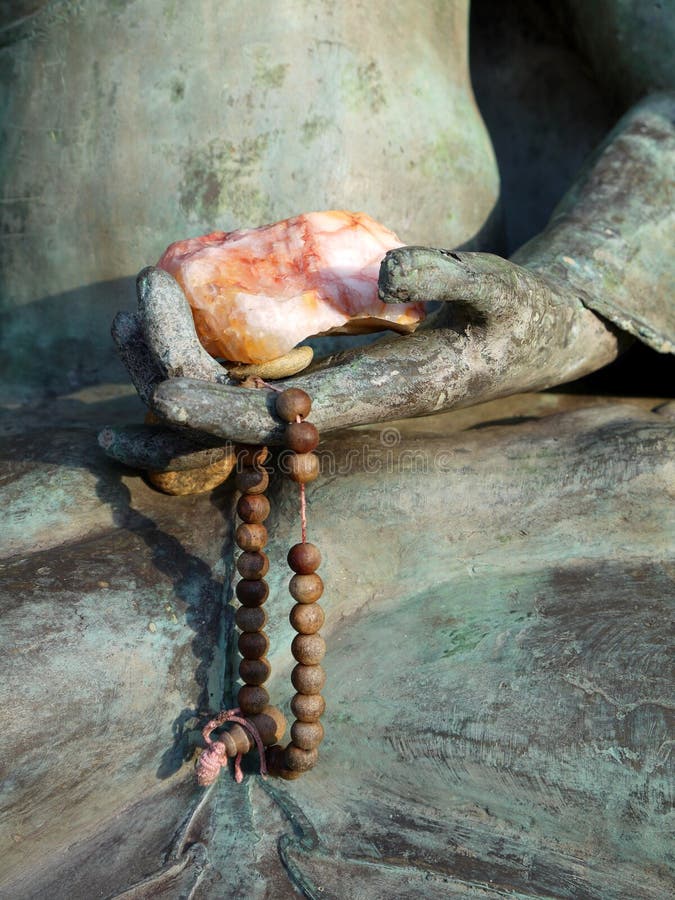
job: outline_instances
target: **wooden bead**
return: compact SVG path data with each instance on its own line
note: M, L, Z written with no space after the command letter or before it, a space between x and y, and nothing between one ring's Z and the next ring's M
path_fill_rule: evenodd
M269 568L269 561L267 556L263 552L257 551L244 551L237 560L237 569L243 578L249 580L261 579L265 576Z
M268 518L270 511L270 505L268 500L264 495L250 494L243 494L239 499L237 505L237 515L245 522L259 524L263 522Z
M246 684L257 685L262 685L269 677L271 673L271 665L267 659L263 658L247 659L242 659L239 666L239 674L241 678Z
M285 766L284 753L284 748L277 744L275 744L266 748L265 755L266 764L269 775L280 777L281 771Z
M284 434L285 446L297 453L306 453L315 449L319 443L319 432L313 424L308 422L292 422L287 427Z
M295 694L291 702L291 709L297 720L304 722L314 722L318 721L325 711L325 699L319 694L305 694L299 693Z
M257 632L263 629L267 621L267 614L263 608L259 607L255 607L251 608L242 606L235 612L235 622L238 628L243 632Z
M318 748L324 737L324 729L320 722L308 723L296 721L291 728L291 739L293 744L298 747L305 750L310 750Z
M269 773L274 776L280 777L286 780L294 780L301 777L302 772L292 772L285 767L285 750L279 745L275 745L266 749L266 762Z
M258 731L262 740L263 744L267 746L272 745L281 740L286 729L286 720L281 710L273 706L266 706L261 713L249 716L249 719Z
M326 680L326 674L323 668L319 665L306 665L298 663L293 669L291 675L291 680L293 685L298 692L302 694L317 694L321 692Z
M326 652L326 645L324 639L318 634L310 634L308 635L298 634L294 639L291 645L291 650L294 657L299 663L310 666L314 666L321 662Z
M314 767L318 759L318 751L316 748L311 750L305 750L297 747L292 743L287 746L284 755L285 766L291 771L296 772L304 772L308 771Z
M253 745L253 741L248 732L240 724L236 723L229 726L228 730L221 733L218 737L225 745L228 757L236 756L238 753L247 754Z
M236 459L239 469L250 467L258 468L262 467L270 455L267 447L259 445L241 445L237 448L236 455Z
M235 539L237 546L243 550L252 551L258 551L263 549L267 542L268 536L267 530L263 524L242 523L238 527L236 531Z
M278 394L275 403L277 415L283 420L290 423L296 421L297 417L304 418L309 414L311 407L311 398L305 391L295 388L289 388Z
M325 619L325 615L321 606L315 602L311 604L296 604L292 609L289 615L289 619L290 623L295 630L301 634L313 634L320 630L324 623Z
M220 741L225 747L226 755L231 758L239 752L233 739L227 731L217 734L216 740Z
M284 750L279 744L275 744L266 748L265 758L266 764L269 774L274 775L278 775L285 764L284 759Z
M290 579L289 590L292 597L299 603L304 604L313 603L321 597L323 592L323 583L320 577L316 574L303 575L297 574Z
M255 607L260 606L265 603L269 594L269 585L262 579L251 580L243 579L237 583L235 590L237 598L243 606L250 607Z
M237 489L243 493L254 495L262 494L269 487L269 474L265 469L247 468L236 474L235 481Z
M269 705L269 695L266 689L262 686L250 685L245 685L238 691L238 705L245 715L250 716L260 713Z
M302 454L294 454L287 458L286 464L289 476L293 481L303 484L308 483L316 479L319 474L319 460L315 453L306 453Z
M255 660L260 659L265 656L269 648L269 637L263 632L244 632L239 636L238 643L238 648L242 658Z
M289 566L294 572L304 575L314 573L319 567L321 563L321 554L318 548L314 544L307 542L295 544L290 550L287 556L287 561Z

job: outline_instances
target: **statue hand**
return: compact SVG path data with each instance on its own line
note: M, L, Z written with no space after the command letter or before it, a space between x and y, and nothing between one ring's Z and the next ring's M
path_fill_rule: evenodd
M555 212L549 226L508 261L489 254L408 247L390 251L381 264L379 287L383 301L439 301L442 307L414 335L386 337L369 346L337 354L280 383L305 389L313 399L311 418L320 431L422 415L481 402L522 391L538 390L578 378L610 362L619 353L620 335L608 319L666 352L675 342L668 335L673 258L667 251L672 211L666 185L675 141L672 97L658 95L643 101L621 120ZM175 281L166 272L146 268L139 277L139 314L119 314L112 331L140 394L166 422L219 438L250 443L280 443L284 427L274 414L274 392L248 389L226 383L225 371L198 345L188 304Z
M496 256L407 246L387 253L380 270L380 297L386 302L433 300L443 303L424 328L412 335L383 338L374 344L334 355L298 375L276 384L304 388L313 399L311 419L323 433L342 427L423 415L455 406L468 405L508 393L546 387L603 365L617 352L614 336L574 297L566 297L539 276ZM177 282L165 271L148 267L138 277L139 314L118 314L112 331L139 393L164 421L241 443L280 443L285 427L274 413L275 395L270 389L249 390L228 382L227 372L200 347L189 306Z

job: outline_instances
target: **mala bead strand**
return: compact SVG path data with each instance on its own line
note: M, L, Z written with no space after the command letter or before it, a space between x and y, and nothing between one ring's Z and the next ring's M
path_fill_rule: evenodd
M243 715L255 726L264 745L271 745L280 738L287 726L282 712L270 705L268 692L264 686L272 671L267 656L270 641L264 630L268 617L263 607L270 591L264 579L269 567L269 561L263 550L267 542L267 530L263 523L270 513L269 500L263 495L269 484L269 475L263 466L268 454L264 448L245 448L240 457L243 467L236 475L236 486L242 493L237 505L237 511L242 522L237 528L235 540L242 552L236 564L241 578L236 587L236 594L241 604L235 614L235 621L241 632L237 645L242 658L238 671L244 683L238 694L238 704Z
M236 565L241 578L235 588L240 605L235 614L235 621L240 631L238 646L241 657L239 673L244 684L238 694L239 709L222 712L203 729L207 747L197 763L199 784L211 784L229 757L235 757L235 777L238 782L243 778L240 763L241 757L257 744L261 757L261 772L271 771L288 780L294 779L315 766L324 732L320 719L325 709L325 701L321 693L326 677L321 663L327 647L320 632L325 620L324 612L317 602L323 594L323 583L316 571L322 562L319 548L306 541L305 485L319 476L319 461L314 451L320 442L316 426L305 420L311 409L311 398L301 389L289 389L278 393L275 406L279 417L287 423L286 445L289 450L288 469L290 478L300 486L302 541L290 549L287 562L294 573L288 588L296 602L288 617L297 634L290 648L296 662L290 678L297 692L290 703L296 718L291 728L291 741L285 749L277 743L285 731L286 723L282 711L269 704L269 695L264 685L272 672L268 659L269 639L264 630L268 617L263 607L270 591L265 580L270 561L264 551L268 536L264 523L270 512L270 504L264 494L269 484L269 475L263 467L269 453L265 447L245 447L240 450L239 462L243 467L236 475L236 485L241 493L236 507L241 522L236 529L235 541L241 552ZM232 724L214 740L210 736L215 727L226 722Z
M320 694L325 682L325 672L320 664L326 650L325 642L319 631L325 620L324 612L317 603L323 592L323 581L316 572L321 562L321 554L318 547L306 541L305 506L304 485L314 480L319 474L319 460L314 452L319 442L319 433L312 423L304 421L311 408L311 399L305 392L297 389L289 389L278 395L276 402L277 414L288 423L285 435L285 443L291 454L288 460L289 477L300 485L302 516L302 542L292 547L288 554L288 564L295 574L290 579L289 590L296 603L289 615L290 623L298 633L292 642L291 649L297 664L292 671L291 680L297 692L290 705L296 718L291 728L291 741L281 754L281 748L268 760L286 778L294 778L314 767L318 759L318 748L324 736L324 730L319 720L325 709L325 700Z

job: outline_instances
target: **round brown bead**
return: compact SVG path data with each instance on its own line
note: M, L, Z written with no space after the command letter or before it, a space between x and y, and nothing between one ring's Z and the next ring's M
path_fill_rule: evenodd
M247 659L242 659L239 666L239 675L246 684L257 685L262 685L269 677L271 673L271 665L267 659L263 658Z
M264 495L250 494L246 493L239 498L237 505L237 515L245 522L259 524L265 521L269 515L270 511L270 505L268 500Z
M287 556L287 561L290 568L296 573L305 575L314 573L321 563L321 554L317 546L311 543L305 542L294 545L290 550Z
M284 748L277 744L266 747L265 758L267 768L270 775L278 776L285 765L284 756Z
M219 738L226 747L227 756L236 756L238 753L245 754L249 752L254 743L249 733L238 723L230 724L228 731L220 733Z
M289 590L291 595L297 602L302 604L313 603L321 597L323 592L323 583L319 575L315 574L302 575L296 574L290 579L289 586Z
M270 455L267 447L258 445L240 445L237 450L236 455L237 463L240 469L247 467L253 467L258 468L263 465Z
M294 745L305 750L310 750L318 748L324 737L324 728L320 722L308 723L296 721L291 728L291 739Z
M266 748L265 759L268 771L271 775L278 775L284 766L284 750L279 744L275 744Z
M319 433L315 426L309 422L291 422L287 427L284 434L284 442L287 447L297 453L306 453L315 449L319 443Z
M263 608L259 607L253 607L251 608L242 606L235 612L235 621L238 628L244 632L257 632L264 628L267 621L267 614Z
M291 709L297 720L304 722L316 722L323 715L326 706L324 698L319 694L305 694L299 693L295 694L291 702Z
M313 481L319 476L319 460L315 453L305 453L303 454L294 454L289 457L287 461L288 475L295 482L303 484Z
M237 560L237 568L242 578L249 580L261 579L265 576L269 568L269 561L267 556L263 552L257 551L244 551Z
M235 590L237 598L243 606L250 607L256 607L264 604L269 594L269 585L262 579L248 580L250 579L242 579L237 584Z
M298 663L293 669L291 675L291 680L293 685L298 692L302 694L318 694L322 689L326 680L326 674L323 668L319 665L306 665Z
M237 489L244 493L255 495L263 493L269 485L269 474L265 469L247 468L236 474L235 482Z
M318 759L318 749L307 750L297 747L292 743L287 746L284 755L285 766L291 771L296 772L307 772L315 766Z
M237 527L235 538L237 546L246 551L258 551L263 549L267 542L268 536L267 530L263 524L243 523Z
M309 634L309 635L297 634L291 645L291 650L294 657L299 663L310 666L317 665L323 658L326 651L326 645L324 639L318 634Z
M302 772L292 772L285 767L284 749L279 745L275 745L266 749L266 762L268 770L271 775L280 777L286 780L294 780L301 777Z
M246 659L260 659L265 656L269 648L269 637L263 632L244 632L239 636L238 643L240 655Z
M275 403L277 415L283 420L290 423L296 421L297 417L304 418L309 414L311 407L311 397L304 391L297 388L289 388L278 394Z
M248 717L252 724L256 727L264 745L268 746L274 744L282 738L286 728L286 720L281 710L273 706L267 706L259 713Z
M321 606L316 603L309 604L296 604L292 609L289 615L289 619L290 623L295 630L301 634L313 634L320 630L324 623L325 619L325 615Z
M260 713L269 705L269 695L267 691L264 687L255 685L245 685L238 691L238 705L245 715L250 716Z

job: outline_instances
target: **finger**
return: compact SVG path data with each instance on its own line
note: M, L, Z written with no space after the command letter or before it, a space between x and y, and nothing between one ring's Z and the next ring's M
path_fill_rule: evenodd
M493 254L473 252L461 252L424 247L411 246L389 251L381 263L378 286L379 298L387 303L437 301L454 304L478 321L485 323L507 317L511 318L528 313L535 307L540 308L552 301L552 290L545 280L524 268Z
M106 427L99 433L98 443L109 457L132 468L146 469L158 472L173 472L206 467L223 459L232 452L233 446L230 442L222 443L207 436L188 435L162 426L146 425L133 425L121 427Z
M444 329L400 338L386 338L376 344L339 354L331 358L325 368L277 383L280 388L296 387L307 391L313 400L309 418L322 434L355 424L364 424L424 414L438 409L439 384L448 377L448 370L457 367L459 357L453 345L463 342L461 336ZM153 407L163 419L239 442L273 444L282 443L286 425L275 413L276 392L268 389L250 389L205 383L191 379L169 379L158 386L153 397Z
M180 286L168 272L155 267L147 267L140 272L137 278L138 307L148 347L159 369L168 377L188 377L223 383L228 381L227 372L203 348L197 336L190 307Z
M153 408L163 419L176 425L186 427L243 443L279 444L282 440L286 425L276 418L274 408L276 393L266 389L250 389L185 378L173 378L162 382L155 391L152 402Z
M144 336L141 322L138 314L127 312L119 312L115 317L112 324L111 333L121 359L128 371L135 387L143 402L149 403L156 385L162 380L163 376L151 355Z
M325 367L283 382L283 387L300 387L312 397L310 419L323 434L346 427L426 415L453 408L467 406L523 391L543 389L593 371L616 357L618 343L615 333L581 303L562 303L542 308L530 317L496 319L486 328L469 327L463 332L444 327L392 338L333 357ZM275 392L266 389L250 390L187 379L169 379L158 386L153 397L153 407L168 421L246 443L281 444L286 425L275 416Z

